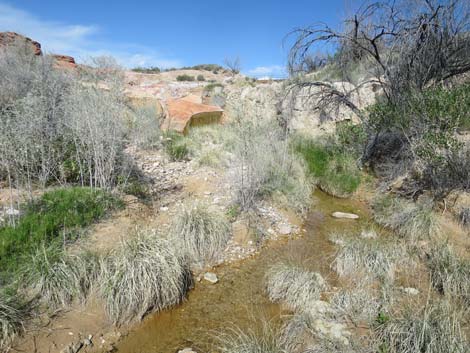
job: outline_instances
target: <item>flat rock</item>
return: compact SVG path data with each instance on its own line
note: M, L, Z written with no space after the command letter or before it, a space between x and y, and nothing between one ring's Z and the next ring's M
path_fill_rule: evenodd
M210 283L214 284L218 282L219 281L217 275L214 273L210 272L206 272L204 275L204 280L208 281Z
M358 219L359 217L358 215L351 213L337 212L332 213L332 215L334 218L343 219Z
M407 288L403 288L403 291L408 294L411 295L417 295L419 294L419 290L415 288L409 287Z

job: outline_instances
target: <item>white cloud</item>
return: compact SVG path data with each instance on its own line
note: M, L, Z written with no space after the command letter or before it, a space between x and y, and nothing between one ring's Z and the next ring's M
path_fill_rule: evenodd
M173 67L182 65L181 60L166 58L152 48L131 43L124 43L104 42L99 40L100 29L97 25L68 24L60 22L44 20L26 11L5 3L0 3L0 31L12 31L20 33L29 37L41 43L43 50L47 52L74 56L77 61L85 61L89 56L106 55L110 55L115 57L120 64L127 67L144 66Z
M285 67L280 65L272 65L270 66L260 66L250 70L246 71L246 74L250 76L259 77L285 77L287 73Z

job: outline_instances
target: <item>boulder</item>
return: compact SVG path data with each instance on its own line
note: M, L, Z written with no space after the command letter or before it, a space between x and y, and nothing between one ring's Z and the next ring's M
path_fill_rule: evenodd
M23 45L28 48L30 48L32 53L37 56L42 55L41 44L29 38L15 32L0 32L0 48L9 46L14 45Z
M193 102L189 99L181 98L179 99L171 99L167 100L166 105L167 115L162 127L164 130L174 130L180 133L186 134L191 126L211 124L220 122L223 114L223 110L216 106L212 106Z
M337 212L332 213L332 215L334 218L343 219L358 219L359 217L358 215L351 213Z

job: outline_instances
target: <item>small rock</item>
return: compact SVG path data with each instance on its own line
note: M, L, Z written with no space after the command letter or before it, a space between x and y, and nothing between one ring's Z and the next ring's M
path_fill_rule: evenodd
M358 215L351 213L337 212L335 212L331 215L335 218L342 219L358 219L359 217Z
M195 353L197 352L192 349L193 348L188 347L186 348L185 348L181 350L178 351L178 353Z
M92 346L93 344L91 340L92 339L86 338L83 340L83 345L86 346Z
M204 279L209 282L213 284L217 283L218 282L218 278L216 274L211 272L206 272L204 275Z
M289 235L292 231L292 227L290 225L286 224L281 224L278 228L280 234L283 235Z
M20 213L20 211L16 209L10 207L10 208L5 209L4 211L5 215L12 216L18 216Z
M411 295L417 295L419 294L419 290L418 289L409 287L410 288L403 288L403 291L408 294Z
M160 211L164 212L168 211L169 208L165 206L161 206L163 207L160 207Z

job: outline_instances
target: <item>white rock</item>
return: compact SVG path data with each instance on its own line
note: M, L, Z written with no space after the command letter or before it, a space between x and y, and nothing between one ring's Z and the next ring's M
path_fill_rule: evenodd
M358 219L359 217L358 215L351 213L337 212L335 212L331 215L335 218L344 219Z
M169 208L165 206L161 206L163 207L160 207L160 211L164 212L168 211Z
M178 353L195 353L197 352L192 349L193 348L188 347L186 348L185 348L181 350L178 351Z
M213 284L217 283L219 281L217 275L214 273L210 272L206 272L204 275L204 279L209 282Z
M289 235L292 231L292 227L290 225L286 224L281 224L278 228L280 234L283 235Z
M409 288L403 288L403 291L408 294L411 295L417 295L419 294L419 290L415 288L407 287Z
M10 216L18 216L20 213L20 211L16 209L10 207L10 208L5 209L4 214Z

